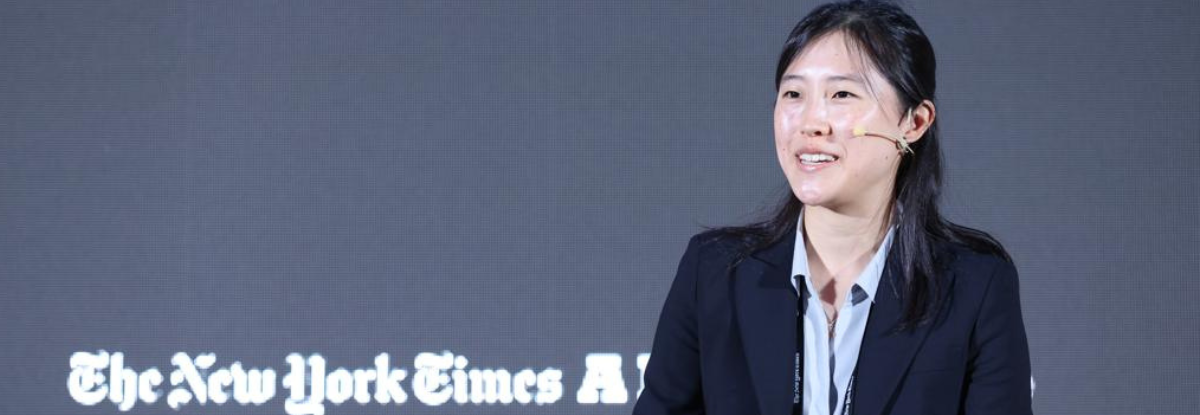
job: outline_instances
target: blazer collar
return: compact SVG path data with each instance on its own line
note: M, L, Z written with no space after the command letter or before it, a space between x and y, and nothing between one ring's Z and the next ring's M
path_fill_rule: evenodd
M880 415L893 404L901 380L906 374L913 360L929 335L932 323L902 332L895 331L902 317L903 307L901 292L903 275L899 268L900 260L894 249L889 255L879 289L866 326L857 366L857 371L854 413L858 415ZM946 299L954 280L953 271L945 270L943 275L944 283L942 299Z
M791 413L793 393L793 362L796 343L797 298L789 279L796 238L786 236L776 243L752 254L738 266L730 284L736 317L753 386L762 415L786 415ZM857 365L858 371L853 412L858 415L879 415L893 403L897 387L929 333L929 324L907 332L897 332L893 330L900 321L902 306L898 285L902 279L898 270L898 249L890 249L867 324ZM946 270L944 295L952 289L953 271ZM948 250L944 245L936 245L939 251Z
M752 254L736 268L735 275L730 280L734 313L740 332L753 387L758 401L761 415L787 415L791 413L793 390L793 359L796 342L796 312L798 299L793 290L789 275L792 253L795 243L795 237L785 237L776 243Z

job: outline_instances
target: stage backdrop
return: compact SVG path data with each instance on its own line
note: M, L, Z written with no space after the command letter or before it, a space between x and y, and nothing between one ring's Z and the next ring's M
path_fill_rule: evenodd
M743 224L787 191L772 146L773 71L784 38L813 2L603 2L22 1L0 7L0 413L261 414L621 414L631 412L663 300L689 236L708 226ZM1200 407L1198 342L1200 245L1200 3L1193 1L944 1L910 1L907 6L931 36L939 58L939 116L949 173L944 207L953 220L994 233L1018 264L1036 388L1034 410L1043 414L1194 414Z

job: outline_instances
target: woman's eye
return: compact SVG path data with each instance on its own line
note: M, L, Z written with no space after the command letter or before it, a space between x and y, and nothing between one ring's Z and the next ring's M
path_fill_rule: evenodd
M835 98L848 98L853 96L855 95L847 91L838 91L832 96Z
M795 91L787 91L782 94L786 98L799 98L799 93Z

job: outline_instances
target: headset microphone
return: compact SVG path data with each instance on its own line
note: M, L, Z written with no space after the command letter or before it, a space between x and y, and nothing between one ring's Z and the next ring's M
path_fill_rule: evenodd
M866 127L858 126L853 127L853 135L857 137L862 136L871 136L885 138L895 142L897 149L909 154L913 154L913 151L906 140L882 133L869 131L864 128Z

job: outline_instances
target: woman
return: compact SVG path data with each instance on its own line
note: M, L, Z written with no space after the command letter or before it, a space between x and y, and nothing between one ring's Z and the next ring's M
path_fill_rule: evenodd
M792 190L773 217L757 224L707 231L691 239L663 308L635 414L924 414L1031 414L1029 353L1021 313L1016 269L1003 247L986 233L949 223L937 211L942 171L936 122L934 51L913 18L887 3L854 1L820 6L799 22L786 41L776 74L775 139L778 160Z

